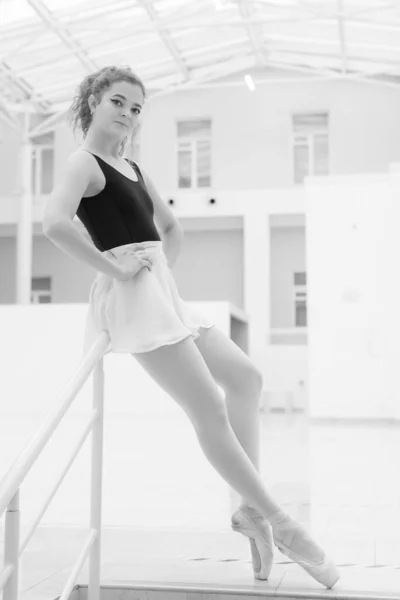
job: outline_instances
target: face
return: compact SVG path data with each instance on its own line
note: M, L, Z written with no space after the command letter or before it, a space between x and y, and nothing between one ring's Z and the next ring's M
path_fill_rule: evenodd
M143 93L139 85L134 85L125 81L112 83L111 87L104 91L100 103L96 105L96 100L94 96L90 96L89 101L89 105L93 111L92 122L95 126L107 131L107 133L123 138L130 135L137 125L144 102Z

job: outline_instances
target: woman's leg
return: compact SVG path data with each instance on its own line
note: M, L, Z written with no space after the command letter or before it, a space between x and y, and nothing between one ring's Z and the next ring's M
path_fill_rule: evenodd
M256 468L239 442L229 421L228 410L209 369L194 341L189 336L181 342L161 347L151 352L133 354L134 357L148 373L183 409L191 421L204 454L211 464L230 486L263 516L268 518L274 515L275 522L271 521L273 530L286 535L281 528L290 527L291 520L267 491ZM302 535L291 536L292 549L308 560L321 560L322 550L307 536L305 531Z
M221 386L225 394L225 401L228 413L229 421L239 442L259 473L260 469L260 402L263 386L263 379L262 375L252 362L247 354L228 337L216 326L209 328L200 328L200 336L194 341L207 365L216 383ZM242 495L241 499L243 504L249 505L248 499Z
M280 507L268 493L256 469L238 441L230 424L226 405L210 372L201 354L192 339L189 337L178 343L161 347L151 352L134 354L133 356L156 382L181 406L188 416L193 426L201 447L206 457L219 474L243 497L247 499L263 516L267 517L279 511Z
M263 380L262 375L249 358L238 346L217 327L206 329L200 329L200 335L195 342L214 379L225 391L225 399L230 423L238 440L256 469L260 471L260 445L259 424L260 399L263 386ZM294 544L296 551L310 560L319 560L322 556L321 551L313 544L307 535L296 536ZM243 504L256 507L246 495L242 495Z

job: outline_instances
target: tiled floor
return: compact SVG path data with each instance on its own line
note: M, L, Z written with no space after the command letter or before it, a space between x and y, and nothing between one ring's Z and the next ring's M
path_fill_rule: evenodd
M156 583L168 586L186 586L199 590L206 590L210 593L229 590L272 593L311 593L315 599L317 593L328 596L361 592L394 598L400 598L400 570L392 567L382 567L377 569L345 564L340 566L342 577L333 590L334 594L313 580L295 564L286 561L282 555L276 555L274 568L269 581L263 582L254 580L249 559L247 541L239 535L228 532L172 531L147 531L138 530L104 530L103 535L102 566L102 584L110 586L143 587ZM85 539L86 531L40 529L23 561L21 582L22 598L29 600L51 600L61 593L71 569L75 558ZM88 569L86 565L79 578L79 583L88 584ZM57 548L57 558L52 558L55 552Z
M261 414L261 438L262 476L269 490L291 515L307 527L339 566L342 577L333 590L327 591L297 565L289 562L277 550L270 582L258 582L253 579L248 541L230 530L229 517L237 499L200 452L190 425L186 429L182 422L168 423L152 419L150 430L145 418L132 420L114 417L105 423L104 508L105 522L102 551L102 581L111 585L157 582L173 585L190 585L212 591L227 589L288 593L294 598L301 592L303 599L314 597L318 591L324 596L356 597L357 593L364 596L400 598L400 479L398 475L400 450L400 426L376 424L332 424L310 423L304 415ZM22 563L21 584L22 600L51 600L61 592L87 533L83 526L55 528L47 526L39 528L27 548ZM0 423L1 447L10 435L8 448L22 448L37 429L32 423L24 425L19 416L21 439L15 439L15 423ZM71 501L71 526L82 510L77 493L76 507ZM121 451L120 439L133 440L135 452ZM87 584L87 565L77 581ZM8 467L2 456L0 475ZM179 448L171 447L173 438L179 438ZM47 519L57 521L57 517L46 512ZM8 459L15 457L9 449ZM185 459L182 465L182 443ZM58 452L55 444L51 452ZM112 521L115 527L107 527Z

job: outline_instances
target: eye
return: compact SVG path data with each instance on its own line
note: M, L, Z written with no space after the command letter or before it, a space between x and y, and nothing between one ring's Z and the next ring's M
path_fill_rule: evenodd
M118 104L122 105L122 102L118 99L112 99L110 100L114 103L120 103ZM132 108L134 109L130 109L137 112L137 114L140 114L140 109L136 108Z

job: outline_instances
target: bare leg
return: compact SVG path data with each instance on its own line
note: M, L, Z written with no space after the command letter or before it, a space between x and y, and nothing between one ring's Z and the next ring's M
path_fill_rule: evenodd
M207 329L200 329L200 336L194 341L200 351L215 381L223 388L225 395L225 401L231 426L239 442L254 466L259 473L260 469L260 423L259 419L260 401L263 385L263 378L260 372L255 367L246 353L239 347L217 327ZM240 504L250 505L248 498L242 495Z
M163 346L153 351L134 355L136 359L156 382L180 405L187 414L193 426L203 452L210 463L231 487L244 498L266 518L274 517L271 521L272 528L282 529L290 521L290 517L280 510L280 507L267 491L256 468L238 440L230 423L227 407L208 368L199 351L191 338L186 338L182 341L168 346ZM318 548L297 536L292 545L293 549L311 560L321 555ZM250 436L238 424L240 415L237 411L232 413L243 439L249 440Z
M248 391L248 395L252 394L252 397L243 398L243 392L232 391L230 390L226 392L225 399L230 424L239 442L257 471L260 472L260 432L259 409L261 391L256 390L254 392ZM241 503L250 506L249 499L241 495Z
M168 346L163 346L151 352L135 354L134 357L160 386L177 401L190 418L201 447L206 457L219 474L243 497L248 498L252 505L264 516L269 516L279 511L279 506L268 493L256 469L239 442L230 424L227 409L214 380L192 338L185 338L182 342Z
M260 471L260 427L259 420L260 400L263 387L263 378L261 374L251 361L246 353L216 326L209 329L200 329L200 335L195 342L214 379L224 390L226 407L230 424L240 444L258 472ZM250 505L248 498L241 494L241 504Z

